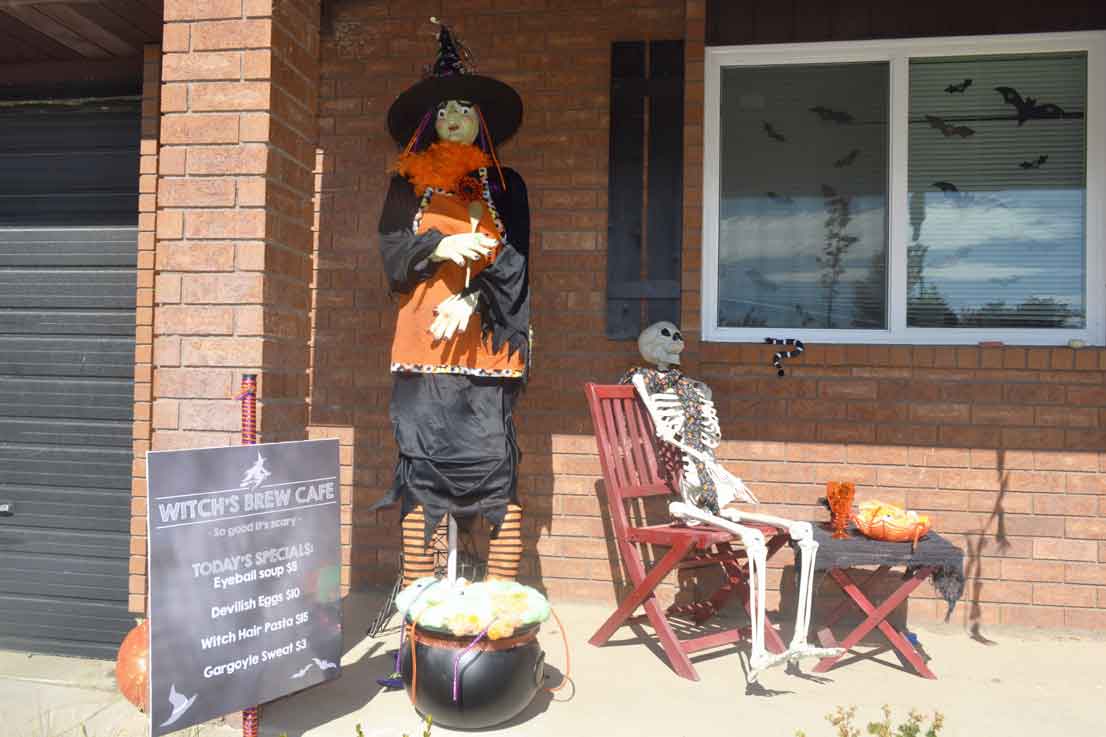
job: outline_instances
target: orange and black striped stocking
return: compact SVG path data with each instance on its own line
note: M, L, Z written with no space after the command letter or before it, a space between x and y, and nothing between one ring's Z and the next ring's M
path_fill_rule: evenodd
M488 580L517 580L522 552L521 530L522 510L518 504L508 504L505 518L499 529L498 535L489 541L489 554L487 576Z
M406 587L419 578L434 575L434 555L432 547L425 541L425 519L423 507L419 505L407 513L402 523L403 567L403 586Z

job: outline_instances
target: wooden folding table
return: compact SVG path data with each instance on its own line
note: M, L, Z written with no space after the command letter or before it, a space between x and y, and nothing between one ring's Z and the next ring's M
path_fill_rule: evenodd
M823 647L841 647L847 652L861 641L868 633L877 628L907 664L923 677L932 679L936 677L909 639L888 621L889 615L913 593L922 582L932 577L951 609L963 591L963 551L932 530L913 549L911 543L896 543L871 540L850 525L848 539L833 539L829 530L815 523L815 538L819 544L814 570L827 574L846 593L846 598L821 620L822 628L818 630L818 638ZM856 606L866 618L842 639L836 638L830 629L850 610L850 605ZM905 568L898 585L882 602L875 604L869 597L881 582L894 575L891 570L900 567ZM812 670L816 673L823 673L831 669L846 653L822 659ZM875 565L876 569L867 573L860 584L854 580L848 569ZM820 621L816 613L813 621Z

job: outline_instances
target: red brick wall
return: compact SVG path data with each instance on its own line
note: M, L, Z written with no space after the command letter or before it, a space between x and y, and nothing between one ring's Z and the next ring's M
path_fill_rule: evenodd
M395 453L386 411L391 381L386 367L395 307L387 295L375 247L376 224L394 144L386 136L385 115L392 98L416 79L434 50L427 15L445 15L476 54L480 70L516 85L527 107L523 129L501 152L503 162L519 170L529 185L534 227L531 254L535 336L534 375L516 415L524 451L520 491L526 511L524 575L558 597L610 599L619 572L602 514L598 464L582 391L584 381L613 381L636 360L636 346L603 338L609 46L615 40L687 38L687 72L683 328L690 338L685 369L712 384L725 428L721 457L748 480L769 509L803 519L821 515L815 503L827 479L855 478L862 494L905 503L935 515L938 527L969 549L972 580L958 614L978 621L1106 628L1106 443L1106 357L1102 350L919 347L811 346L783 380L775 377L766 346L699 343L704 1L667 0L506 2L474 0L467 2L388 2L337 5L324 29L320 91L319 223L312 367L311 423L348 429L352 439L353 502L352 583L358 585L388 582L394 574L399 533L396 513L366 511L390 483ZM938 616L937 603L928 591L911 604L911 615ZM1006 547L996 539L1001 523Z
M160 169L159 176L155 362L154 443L159 449L237 443L240 419L233 393L243 372L259 373L259 425L265 442L302 438L305 433L314 182L319 6L317 0L214 0L204 3L167 0L165 10Z
M233 399L242 372L256 372L263 364L263 320L266 219L265 178L268 162L271 22L267 7L244 9L241 0L220 0L202 3L167 0L163 36L162 109L155 321L154 446L159 449L227 445L239 442L239 410ZM268 396L268 377L262 378L261 396Z
M259 431L264 442L306 438L310 317L311 260L313 249L320 5L318 0L166 0L160 62L160 89L147 78L147 106L161 113L153 129L156 159L142 179L142 244L153 248L140 271L139 388L145 400L136 405L136 450L235 445L240 437L240 409L234 398L242 373L259 373ZM143 539L146 521L142 459L136 459L136 497L133 510L132 609L140 609L145 591ZM152 318L152 355L142 365L142 320Z

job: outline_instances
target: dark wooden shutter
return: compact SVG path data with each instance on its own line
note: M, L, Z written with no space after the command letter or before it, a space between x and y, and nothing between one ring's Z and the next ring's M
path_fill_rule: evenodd
M608 213L608 263L606 335L613 339L636 339L643 326L664 319L678 324L680 315L682 216L684 45L682 41L612 43Z

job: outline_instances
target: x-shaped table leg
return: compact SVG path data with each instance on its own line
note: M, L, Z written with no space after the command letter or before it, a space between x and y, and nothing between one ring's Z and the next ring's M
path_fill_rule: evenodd
M842 568L829 569L829 574L855 603L868 617L837 645L847 651L857 644L868 632L877 627L890 643L922 677L936 679L914 647L886 619L894 609L912 593L933 571L933 567L921 567L910 576L885 600L877 608ZM814 673L825 673L845 654L841 655L822 659L813 669ZM830 618L835 621L841 614L840 606ZM887 567L881 567L877 574L887 571ZM869 576L867 583L878 575Z

